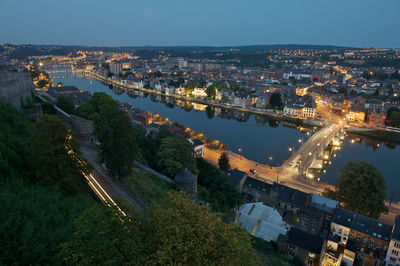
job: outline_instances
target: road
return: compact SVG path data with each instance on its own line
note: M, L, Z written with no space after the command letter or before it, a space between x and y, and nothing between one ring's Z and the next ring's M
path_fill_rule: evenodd
M246 158L240 155L230 152L228 152L231 168L233 169L237 168L237 169L247 173L250 176L260 180L264 182L272 184L273 182L277 182L302 191L309 193L321 194L326 188L333 189L334 187L326 183L318 182L311 180L299 180L291 178L286 177L280 173L280 167L271 167L264 164L253 161ZM207 147L205 147L204 159L213 165L218 166L218 160L221 155L223 151L222 151ZM249 169L255 169L256 173L254 174L250 173Z

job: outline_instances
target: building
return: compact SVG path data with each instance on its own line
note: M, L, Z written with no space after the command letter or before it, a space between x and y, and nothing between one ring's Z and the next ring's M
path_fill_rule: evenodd
M343 99L333 99L331 103L331 109L335 112L340 114L342 113L343 105Z
M339 207L331 223L330 240L355 253L357 258L361 260L375 261L376 263L380 263L384 261L388 250L392 230L392 226L378 221L374 219L340 208Z
M175 176L175 180L176 186L179 191L185 191L190 197L193 201L197 201L197 176L192 173L186 168L183 170Z
M83 103L89 100L90 100L91 96L92 96L90 92L88 92L81 90L74 86L59 86L57 87L50 87L48 91L48 94L54 98L57 99L62 96L69 100L71 102L76 106L74 107L78 107Z
M274 182L271 192L271 198L273 201L275 207L282 216L284 220L294 227L312 234L317 235L323 234L325 214L323 211L310 205L311 194L304 193L304 192L281 185Z
M285 115L296 116L302 116L303 112L303 105L295 104L290 104L285 106L283 112Z
M192 144L195 156L199 158L202 158L204 155L204 151L205 145L203 141L197 139L193 140L189 138L188 141Z
M166 87L165 89L165 93L166 95L170 95L175 93L175 88L173 87Z
M286 235L287 231L290 229L290 225L283 221L281 215L273 208L265 205L261 202L257 202L255 203L251 203L243 204L239 209L236 215L234 223L239 225L252 235L263 239L266 241L277 241L279 235Z
M242 93L235 93L234 95L233 102L233 106L244 108L248 108L250 105L250 100L251 100L250 96Z
M312 102L308 102L304 104L304 106L302 110L302 116L308 118L314 118L316 116L317 110L316 112L317 106L316 104L313 100Z
M273 206L270 202L270 194L272 186L272 185L246 175L242 185L241 187L241 191L242 197L251 202L262 202L269 205Z
M122 63L114 62L110 62L109 64L110 72L115 75L118 75L123 72L123 65Z
M349 121L359 122L363 123L365 120L365 110L360 106L355 105L351 107L350 108L347 114L346 115L346 119Z
M292 77L296 79L296 80L307 79L311 79L312 75L312 73L311 72L307 70L294 69L284 70L282 77L284 79L288 79Z
M385 262L387 266L391 266L400 265L400 215L397 215L391 234L391 238L385 260Z
M247 177L247 175L245 172L241 171L236 168L237 169L232 170L227 173L227 175L232 185L237 188L239 192L242 190L243 183L244 183Z
M202 98L207 97L207 95L206 88L200 88L196 87L192 92L192 96L196 97L197 98Z
M187 60L186 60L182 58L178 58L178 66L179 70L182 70L187 68L188 67L188 63Z
M278 244L281 251L285 254L292 258L296 256L306 265L318 266L321 262L324 252L325 252L326 242L322 237L314 235L292 227L286 235L279 235L278 240Z
M263 94L257 97L256 104L256 108L267 108L265 107L269 104L270 98L270 97L272 93L266 93L264 94Z
M373 109L369 116L369 123L373 125L379 126L383 126L385 125L386 117L385 113L380 109Z

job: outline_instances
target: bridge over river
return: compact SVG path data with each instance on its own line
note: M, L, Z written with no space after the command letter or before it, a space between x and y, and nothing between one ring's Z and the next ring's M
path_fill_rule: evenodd
M284 162L282 166L276 167L269 166L255 161L250 160L242 156L229 151L230 164L232 168L237 168L242 171L255 178L268 183L278 182L306 192L320 194L327 188L331 189L334 187L326 183L316 182L315 178L308 173L309 168L322 168L322 161L326 155L324 154L325 148L329 145L339 145L343 130L343 125L332 123L322 128L317 132L294 153L288 160ZM205 159L215 165L218 165L218 159L223 151L210 147L206 147L205 152ZM250 173L250 169L254 169L256 173Z

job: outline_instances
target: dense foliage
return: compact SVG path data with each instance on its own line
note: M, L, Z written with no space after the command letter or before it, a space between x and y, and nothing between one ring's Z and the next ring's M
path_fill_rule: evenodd
M198 183L200 187L199 192L201 198L210 203L213 210L227 212L232 208L240 203L240 195L237 189L231 184L226 175L225 175L218 169L200 157L197 161L197 165L199 170Z
M53 117L45 116L36 126L22 114L17 112L7 105L0 104L0 205L2 209L0 213L0 264L55 264L58 260L58 253L60 249L60 244L69 240L72 234L72 221L79 216L83 209L87 208L92 202L88 196L81 175L75 171L75 167L68 156L62 157L68 153L57 149L65 144L65 124ZM41 160L44 152L48 152L48 159ZM62 164L59 160L65 160ZM67 173L66 177L61 173ZM58 170L60 175L55 174ZM58 129L52 127L56 125Z
M184 139L179 138L175 137L167 137L162 139L159 148L158 156L159 158L158 165L162 170L163 173L172 178L181 171L186 168L195 174L199 174L194 156L193 148L190 142Z
M170 193L170 207L157 210L151 214L152 219L148 219L145 214L132 211L133 218L121 217L113 214L111 210L97 206L86 211L75 223L75 234L74 239L63 245L63 250L65 261L74 264L95 264L120 265L124 264L151 265L206 265L210 264L231 265L254 265L258 263L258 258L251 245L250 237L245 231L234 225L224 223L219 216L214 213L210 212L208 208L194 203L187 198L184 193Z
M387 112L387 121L388 125L395 127L400 127L400 108L394 107L390 107Z
M337 181L337 191L327 191L325 195L340 201L344 204L344 208L375 219L379 217L381 213L386 211L387 209L384 203L386 192L386 187L384 178L377 168L376 168L370 163L362 161L348 161L340 170L340 177Z
M74 114L75 110L75 105L73 103L63 96L60 96L57 100L56 105L64 111L69 114Z

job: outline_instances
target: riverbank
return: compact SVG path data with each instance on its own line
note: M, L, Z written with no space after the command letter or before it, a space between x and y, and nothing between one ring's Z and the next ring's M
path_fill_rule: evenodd
M392 132L384 130L372 129L366 129L351 127L347 129L348 134L349 133L353 133L352 134L370 138L372 138L378 141L387 142L391 142L395 143L400 144L400 133Z
M111 79L97 74L90 71L80 70L74 70L78 73L82 73L85 78L85 75L92 77L101 82L104 82L116 86L129 90L134 90L141 91L146 93L164 96L187 101L189 102L198 103L206 105L211 106L229 109L236 110L253 114L263 115L268 117L300 126L315 126L322 127L327 123L324 121L297 117L293 117L285 115L280 111L272 109L263 109L251 107L249 108L243 108L210 100L202 99L195 98L177 94L169 94L163 93L159 91L155 91L151 89L141 88L136 88L131 85L122 84L117 81Z

